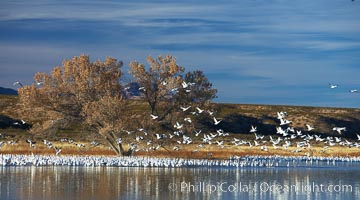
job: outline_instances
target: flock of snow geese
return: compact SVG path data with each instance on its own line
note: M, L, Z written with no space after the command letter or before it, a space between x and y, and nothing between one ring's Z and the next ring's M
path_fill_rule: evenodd
M212 159L214 160L206 159L195 159L173 158L141 157L138 156L134 157L99 156L70 156L62 155L64 156L44 155L24 155L0 154L0 166L75 166L96 167L100 166L119 167L165 167L169 168L186 167L233 167L237 168L248 167L307 167L323 165L324 166L341 166L341 163L356 163L360 162L360 158L356 157L318 157L296 156L240 156L242 157L233 156L228 159Z
M329 85L330 89L334 89L339 87L339 85L337 84L332 84L330 83ZM356 89L350 89L349 92L352 93L358 93L360 92Z
M267 136L259 134L256 126L251 125L249 132L255 135L253 140L247 140L235 137L229 139L231 135L220 128L213 132L202 133L202 130L194 130L194 133L185 133L184 127L192 123L192 118L201 115L208 114L213 121L214 127L217 127L222 121L214 116L214 112L196 107L191 110L192 106L180 106L179 110L185 112L186 116L182 122L177 121L173 126L175 131L171 133L149 133L143 128L131 131L124 130L130 136L126 137L134 140L126 143L133 152L144 151L148 152L157 150L162 147L170 147L174 151L178 151L182 149L188 149L187 145L192 144L192 154L209 145L216 145L210 149L216 151L216 147L221 148L227 148L241 146L247 146L250 148L256 148L266 152L275 149L282 149L296 153L301 152L305 149L311 149L314 143L320 147L322 142L322 152L328 151L334 146L354 147L359 149L360 145L360 135L356 133L358 141L354 142L349 141L341 136L347 127L333 127L333 131L340 135L335 137L329 136L325 137L310 133L317 128L310 124L306 124L306 130L298 130L291 126L292 121L288 120L288 113L283 111L277 112L277 117L279 124L276 128L276 136L273 135ZM161 167L198 166L233 166L237 167L252 166L278 166L283 160L287 161L285 166L289 166L290 160L297 161L304 159L334 161L349 161L350 158L335 158L317 157L311 156L309 152L303 156L294 157L280 156L249 156L239 157L233 156L229 159L222 160L200 159L151 158L139 157L119 157L87 156L67 156L63 155L59 156L61 149L56 147L49 140L43 140L44 145L55 150L55 155L46 156L38 155L0 155L0 165L53 165L98 166L157 166ZM76 143L71 139L62 138L59 142L66 142L75 145L80 148L85 148L84 144ZM16 141L0 141L0 150L3 145L15 145ZM30 148L35 148L36 141L27 139ZM125 144L125 139L121 138L117 138L117 143ZM149 119L157 120L158 116L151 114ZM101 144L94 141L89 144L95 147ZM331 89L336 89L338 85L329 84ZM360 161L360 158L351 158L351 161ZM187 88L189 83L184 83L182 87ZM357 93L357 90L351 90L350 93ZM213 153L207 153L211 157ZM21 123L25 124L26 122L22 120ZM166 145L161 146L166 143L162 141L167 141ZM15 84L23 85L20 82ZM2 136L0 133L0 140Z
M301 152L305 149L311 149L314 143L318 146L322 146L321 152L330 151L333 146L353 147L358 148L360 147L360 142L350 142L348 139L341 137L346 130L346 127L333 127L332 130L340 136L332 136L322 137L324 136L311 133L316 127L306 123L306 130L298 130L291 126L292 122L287 119L288 115L287 112L280 111L282 112L277 112L277 119L279 120L279 124L276 128L276 136L271 135L267 136L259 134L256 126L251 126L249 132L255 135L253 140L246 140L236 137L235 136L231 141L230 134L219 128L215 131L207 133L202 133L202 130L194 130L194 133L190 134L186 134L183 130L186 124L192 123L191 117L185 117L183 123L177 121L173 126L175 130L173 133L161 134L155 133L153 138L145 140L145 136L152 135L142 128L135 131L126 131L129 135L139 131L135 138L135 142L128 143L129 146L134 152L143 151L147 152L156 150L163 146L161 141L172 141L173 146L168 144L165 146L172 148L172 150L177 151L184 149L188 149L187 145L192 144L191 148L194 149L191 153L195 153L209 145L214 145L219 148L229 148L233 146L247 146L250 148L258 148L262 151L268 151L272 149L282 149L287 151L291 151L295 153ZM213 116L215 112L207 111L197 107L192 111L190 110L191 106L186 107L179 107L184 112L189 112L192 116L197 116L204 113L211 116L215 127L223 121ZM142 148L138 147L141 141L145 141L147 145L143 145ZM151 115L150 116L152 120L156 120L159 116ZM117 143L124 143L123 139L119 138ZM360 141L360 135L356 134L358 141Z
M216 151L216 147L221 148L228 148L232 146L247 146L250 148L258 148L262 151L270 151L273 149L280 149L287 150L294 146L291 151L296 153L300 152L304 149L311 149L314 142L318 145L323 144L322 151L326 151L335 145L360 148L359 142L351 142L341 137L347 127L334 127L332 130L340 136L338 137L323 137L310 132L317 128L306 123L306 130L297 130L291 126L292 122L287 119L289 113L282 111L277 113L277 118L280 124L276 128L277 139L274 135L267 136L259 134L256 126L251 126L249 132L255 135L253 140L246 140L234 137L230 139L230 134L225 132L221 129L217 129L215 133L204 133L200 130L195 130L195 134L187 135L182 131L184 124L179 122L174 123L175 132L166 134L151 134L142 128L135 131L126 131L128 135L134 134L136 132L140 133L135 136L135 142L128 143L129 147L136 151L155 151L161 147L161 140L167 140L172 138L176 145L172 147L174 151L180 151L182 148L187 149L187 145L194 143L193 148L196 144L196 149L192 150L193 154L208 145L216 144L212 150ZM244 157L231 156L230 159L221 160L203 159L186 159L164 158L149 158L136 156L128 157L80 156L69 156L63 155L59 156L61 149L54 146L53 143L47 140L43 140L44 145L55 150L55 155L0 155L0 165L6 166L10 165L33 165L37 166L50 165L93 166L132 166L155 167L207 166L231 166L235 167L256 166L262 167L283 166L297 166L300 160L323 161L331 162L344 161L360 161L360 158L336 158L316 157L312 156L308 153L304 155L294 156L242 156ZM213 116L214 112L206 111L198 107L194 108L195 112L191 112L191 106L179 108L184 112L188 112L194 116L206 113L212 116L214 126L218 125L223 121ZM70 139L63 138L59 141L72 144L80 148L84 148L85 144L77 143ZM27 142L30 148L35 148L36 141L28 139ZM15 145L15 141L11 140L6 143L3 141L0 142L0 149L4 144ZM190 117L185 117L183 123L191 123L192 121ZM136 147L143 141L147 142L142 149ZM101 144L93 140L90 144L95 147ZM117 143L125 143L125 139L118 138ZM145 140L145 136L149 136L153 135L152 139ZM156 120L158 116L150 115L151 119ZM360 135L356 133L358 141L360 141Z

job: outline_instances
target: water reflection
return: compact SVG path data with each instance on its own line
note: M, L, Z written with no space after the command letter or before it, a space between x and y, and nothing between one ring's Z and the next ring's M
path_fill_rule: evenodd
M354 164L354 166L341 167L315 168L243 168L239 169L217 168L139 168L131 167L127 168L95 167L0 167L0 199L118 199L207 199L211 198L234 199L360 199L360 180L356 180L360 175L360 168ZM352 187L340 192L335 188L331 191L326 190L329 185L348 185ZM287 186L296 186L298 190L292 189L283 189ZM322 184L324 191L320 190Z

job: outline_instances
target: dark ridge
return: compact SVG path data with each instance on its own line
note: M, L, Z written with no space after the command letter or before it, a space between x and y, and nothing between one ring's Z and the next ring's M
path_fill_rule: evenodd
M5 95L18 95L17 91L13 89L0 87L0 94Z

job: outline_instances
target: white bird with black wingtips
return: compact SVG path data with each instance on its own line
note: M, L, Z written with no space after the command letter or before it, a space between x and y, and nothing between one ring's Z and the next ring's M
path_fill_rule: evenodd
M184 122L185 121L189 123L193 123L192 122L191 118L187 117L188 118L184 118Z
M38 86L44 85L43 84L43 82L42 81L38 82L36 80L35 84Z
M346 131L346 127L335 127L334 126L333 131L336 131L340 134L342 134L342 131Z
M173 128L180 129L183 127L183 124L179 124L179 122L175 122L177 123L173 126L175 127Z
M315 128L311 126L312 125L306 124L307 130L309 131L311 131Z
M184 112L188 110L190 107L191 109L191 106L185 107L180 106L180 109Z
M182 87L185 88L187 88L189 86L188 83L187 84L184 80L182 83Z
M282 126L283 125L287 125L291 123L292 123L292 121L285 119L281 118L283 119L280 119L280 125Z
M254 133L257 132L257 127L251 126L251 128L250 133Z
M159 117L157 116L152 114L150 115L153 120L157 119Z
M63 149L55 147L54 146L55 151L55 154L58 155L61 151Z
M196 131L195 129L195 135L196 137L200 135L199 134L203 131L202 130Z
M196 107L197 110L200 115L204 110L203 110L198 107Z
M277 119L282 119L286 117L287 113L288 112L286 112L280 111L282 112L277 112Z
M338 87L340 85L336 84L329 84L329 87L332 89L334 89Z
M16 85L20 85L18 86L23 87L23 84L21 82L17 81L13 83L14 87Z
M27 139L26 141L28 144L29 142L30 148L34 148L35 146L35 144L36 142L30 139Z
M214 125L218 125L222 120L219 120L214 117L213 119L214 121Z

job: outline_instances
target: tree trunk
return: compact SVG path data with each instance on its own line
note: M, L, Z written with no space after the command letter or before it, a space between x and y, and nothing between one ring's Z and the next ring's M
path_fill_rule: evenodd
M114 145L112 140L109 138L105 136L104 137L106 141L114 152L118 155L121 155L121 153L120 149L119 149Z
M118 147L120 155L123 156L125 155L125 152L123 147L121 143L118 143Z
M125 151L122 144L120 143L119 143L116 145L117 142L113 139L111 139L112 137L108 138L110 137L104 136L105 139L108 144L111 148L116 154L116 155L121 156L128 156L132 155L132 150L130 149L127 151Z

